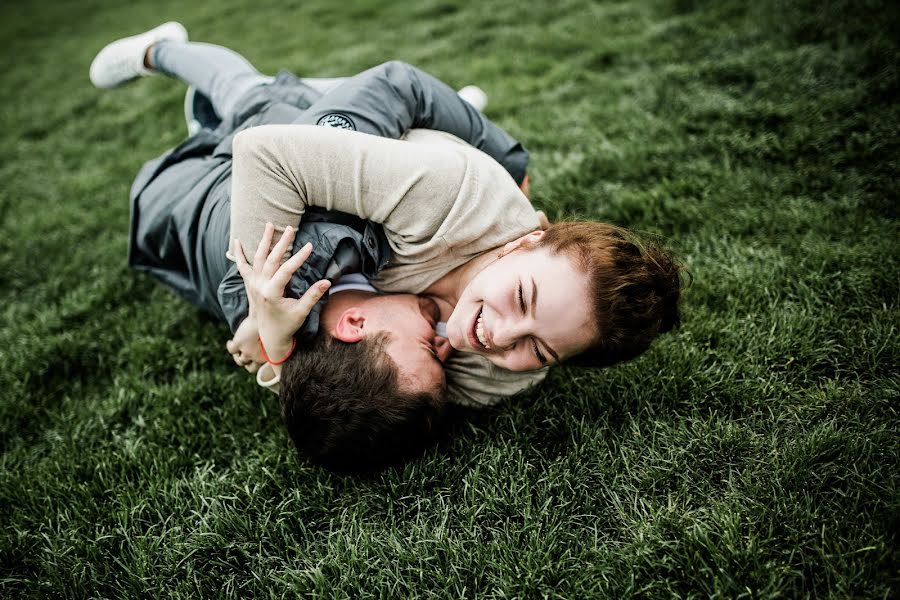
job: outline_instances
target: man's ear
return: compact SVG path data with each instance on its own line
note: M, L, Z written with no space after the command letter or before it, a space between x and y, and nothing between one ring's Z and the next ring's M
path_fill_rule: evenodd
M341 315L334 328L333 337L342 341L350 343L355 343L361 341L365 336L363 329L365 318L361 310L357 307L352 307L345 310Z
M519 238L508 243L504 246L501 255L501 257L517 249L528 249L533 247L542 239L545 234L545 232L541 230L537 230L524 235Z

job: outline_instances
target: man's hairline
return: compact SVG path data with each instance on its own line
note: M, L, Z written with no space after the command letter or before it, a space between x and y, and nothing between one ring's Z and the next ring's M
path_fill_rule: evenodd
M396 378L396 382L398 391L407 394L415 395L420 394L426 394L435 398L441 398L447 387L445 370L439 360L435 358L443 376L438 384L430 389L417 390L410 375L407 375L387 349L387 344L395 339L393 332L385 330L368 337L364 337L356 342L347 342L335 336L329 332L326 332L333 341L352 344L371 343L380 351L382 357L388 361Z

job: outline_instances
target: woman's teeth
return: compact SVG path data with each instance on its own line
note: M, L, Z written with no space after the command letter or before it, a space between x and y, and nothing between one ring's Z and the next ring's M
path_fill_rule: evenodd
M477 321L475 330L478 341L487 349L490 349L490 346L487 342L486 337L484 333L483 320L483 315L480 311Z

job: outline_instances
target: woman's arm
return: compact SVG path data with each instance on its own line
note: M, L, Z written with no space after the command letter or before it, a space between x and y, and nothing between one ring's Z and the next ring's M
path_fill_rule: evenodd
M267 222L274 222L279 233L288 225L296 227L308 205L350 213L382 224L396 243L394 250L403 253L403 245L416 246L417 251L427 253L448 216L461 205L478 206L479 182L470 155L447 144L414 144L335 128L304 125L268 125L242 131L234 138L231 211L232 238L238 238L245 247L254 248L262 237ZM518 193L512 180L506 176L514 192Z

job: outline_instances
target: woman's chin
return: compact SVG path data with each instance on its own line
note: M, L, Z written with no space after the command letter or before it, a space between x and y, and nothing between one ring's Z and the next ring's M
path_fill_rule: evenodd
M458 333L452 331L448 331L448 341L454 350L460 352L471 352L471 349L467 343L463 336L458 335Z
M463 352L471 352L472 349L466 335L465 326L460 326L456 319L457 315L454 313L448 319L446 324L447 338L450 344L456 351Z
M456 352L471 354L484 354L480 350L473 348L470 342L463 336L455 336L451 334L448 338L450 344Z

